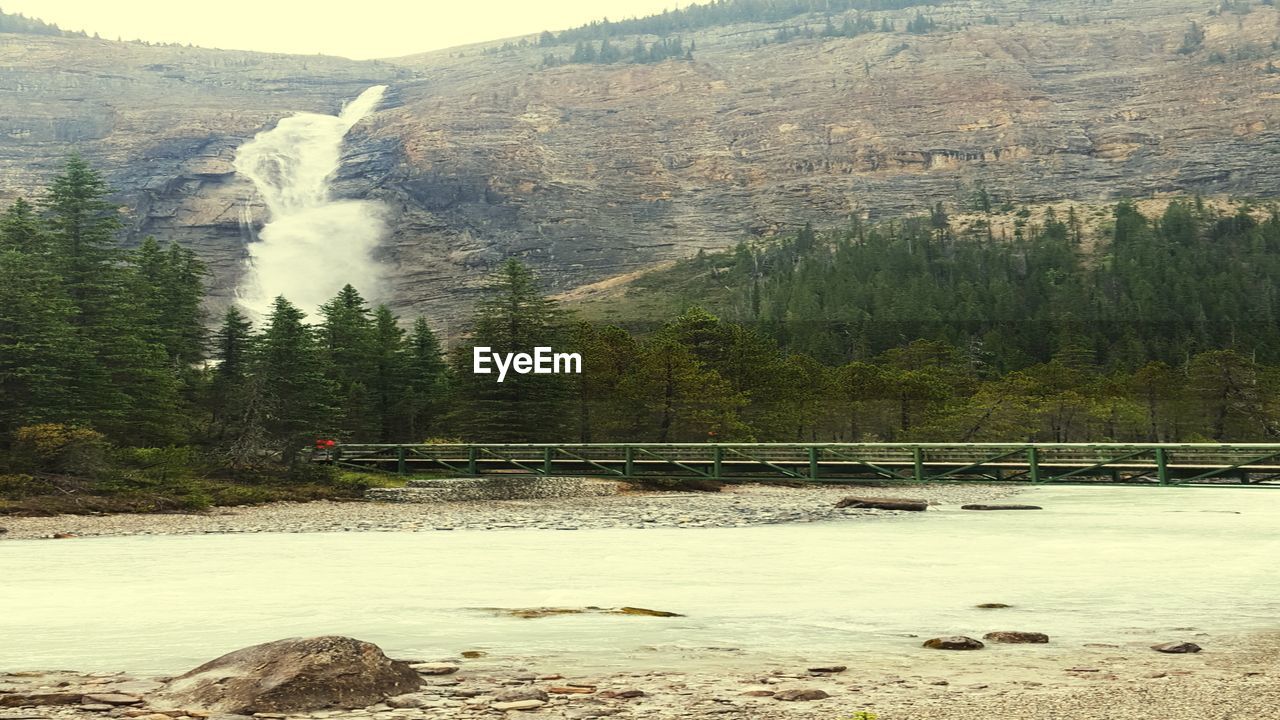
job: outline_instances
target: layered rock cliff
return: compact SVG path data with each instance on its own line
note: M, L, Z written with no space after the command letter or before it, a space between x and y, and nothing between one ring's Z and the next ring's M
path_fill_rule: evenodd
M243 255L242 210L252 191L230 171L233 148L283 115L304 109L330 112L374 82L392 86L392 102L350 133L336 189L342 195L386 202L393 229L381 248L399 310L456 319L487 270L509 255L526 258L557 291L811 220L825 224L852 214L885 216L958 200L978 185L1015 200L1080 199L1187 192L1274 196L1280 188L1280 72L1280 18L1274 6L1197 0L1068 1L976 0L925 9L944 29L921 35L898 32L772 42L779 25L733 25L685 35L697 44L692 62L539 67L544 54L573 48L474 47L376 63L129 45L86 40L0 36L0 111L0 191L5 197L38 184L67 149L77 146L108 170L130 212L132 237L149 233L189 243L212 261L220 294L234 285ZM1203 46L1179 53L1192 21L1205 30ZM903 28L917 9L868 13ZM825 19L809 16L782 25L820 28Z

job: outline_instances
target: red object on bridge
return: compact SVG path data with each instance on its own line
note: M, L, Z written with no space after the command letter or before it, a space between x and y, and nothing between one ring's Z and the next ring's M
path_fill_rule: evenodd
M315 441L315 448L318 450L326 450L331 449L336 445L336 441L333 439L324 439L322 438Z

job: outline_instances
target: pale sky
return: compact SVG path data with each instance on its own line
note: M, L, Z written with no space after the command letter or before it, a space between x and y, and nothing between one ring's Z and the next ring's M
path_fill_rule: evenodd
M441 48L577 26L604 17L615 20L645 15L688 4L688 0L347 0L341 3L328 0L23 0L0 0L0 7L7 12L21 13L55 23L64 29L99 33L103 38L188 43L204 47L309 54L321 53L362 59L400 56Z

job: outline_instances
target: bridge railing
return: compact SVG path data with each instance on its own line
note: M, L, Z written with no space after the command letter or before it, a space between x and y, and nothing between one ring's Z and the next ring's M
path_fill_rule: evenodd
M622 478L665 477L698 477L721 480L777 480L836 481L850 479L925 482L973 480L1028 483L1103 482L1126 484L1246 484L1275 487L1280 476L1280 444L1003 443L673 443L563 444L340 444L316 454L316 460L404 474L427 471L472 475L496 473L542 475L565 474Z

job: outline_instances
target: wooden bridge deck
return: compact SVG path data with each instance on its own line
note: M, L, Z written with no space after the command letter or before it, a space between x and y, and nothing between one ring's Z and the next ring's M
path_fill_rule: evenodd
M565 475L619 478L701 478L730 481L793 480L823 482L869 479L891 482L1003 482L1117 484L1122 485L1280 487L1280 444L948 443L705 443L681 444L341 444L315 454L316 461L407 474L416 472L451 473L466 476L492 474Z

